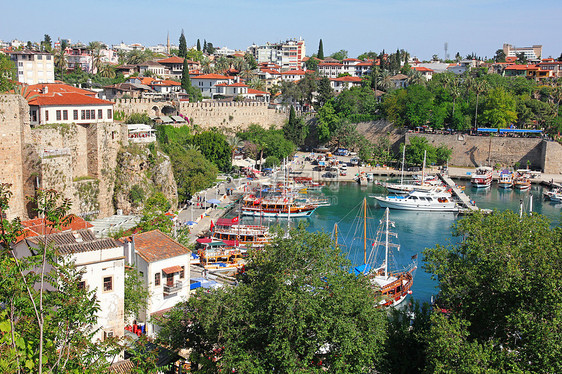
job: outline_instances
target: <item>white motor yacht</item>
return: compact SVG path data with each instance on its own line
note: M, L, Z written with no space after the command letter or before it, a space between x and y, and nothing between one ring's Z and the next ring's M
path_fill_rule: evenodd
M459 210L456 202L452 199L452 195L447 192L427 191L417 191L415 190L404 196L369 196L375 199L380 206L384 208L419 211L435 211L456 212Z

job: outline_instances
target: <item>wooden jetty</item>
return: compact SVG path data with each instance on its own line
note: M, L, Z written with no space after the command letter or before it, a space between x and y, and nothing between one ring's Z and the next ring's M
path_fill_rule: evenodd
M456 184L448 175L441 173L437 173L438 177L443 181L452 192L459 201L459 205L461 206L459 210L459 214L465 214L478 211L481 211L485 213L491 213L491 211L487 209L481 209L471 202L469 198Z

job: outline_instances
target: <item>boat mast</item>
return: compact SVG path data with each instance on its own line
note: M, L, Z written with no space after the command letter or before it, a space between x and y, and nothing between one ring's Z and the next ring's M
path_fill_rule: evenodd
M335 245L337 249L338 243L338 227L337 223L334 224L335 236Z
M403 153L402 163L401 176L401 180L400 185L403 185L404 173L405 155L406 142L405 144L404 142Z
M425 184L425 173L426 155L426 150L424 150L424 156L422 168L422 176L421 185L424 186Z
M367 254L367 243L366 224L366 208L367 210L366 203L366 198L364 198L364 203L363 201L364 209L364 264L366 264Z
M387 206L385 213L386 219L385 226L386 224L385 231L385 253L384 272L384 276L387 276L388 266L388 258L389 238L389 209Z

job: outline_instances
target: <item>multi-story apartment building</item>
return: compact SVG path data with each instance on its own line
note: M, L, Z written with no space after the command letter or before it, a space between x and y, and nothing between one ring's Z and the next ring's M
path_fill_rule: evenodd
M374 61L372 60L367 60L363 61L358 59L348 58L340 62L338 61L327 61L323 62L318 65L318 71L321 76L325 76L329 78L335 78L342 74L347 73L354 77L361 77L370 74Z
M542 45L534 45L531 47L515 47L511 44L503 43L503 50L506 57L514 57L518 55L516 54L524 53L525 57L529 60L537 60L541 58L542 54Z
M252 54L258 63L262 63L267 62L274 63L280 66L281 70L300 69L302 61L306 53L305 41L301 38L299 39L290 39L284 42L276 43L268 43L259 46L254 44L247 49L248 52Z
M136 267L141 273L150 296L146 310L142 312L138 319L139 322L146 323L146 333L150 336L154 336L157 328L152 322L152 317L160 316L171 309L177 304L188 299L190 292L190 272L191 250L177 242L158 230L137 234L125 240L124 246L125 256L127 263Z
M28 50L24 51L19 51L7 52L15 63L17 70L17 78L20 83L29 84L31 85L39 83L54 83L54 59L52 54L45 52L31 51Z

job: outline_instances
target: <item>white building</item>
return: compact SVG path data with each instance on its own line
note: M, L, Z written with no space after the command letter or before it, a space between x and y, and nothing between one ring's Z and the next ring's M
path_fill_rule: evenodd
M331 78L330 80L330 84L333 90L338 93L344 90L345 89L349 89L353 87L359 87L361 86L362 78L358 77L348 76L342 76L344 77L335 78Z
M335 78L342 74L346 73L354 77L361 77L370 74L374 61L372 60L367 60L363 61L358 59L348 58L350 59L344 59L341 63L332 61L319 63L318 68L319 75L328 77L329 78Z
M542 56L542 45L534 45L531 47L516 47L510 44L504 43L503 48L506 57L515 57L522 52L527 60L539 60Z
M153 129L152 126L145 124L127 124L128 136L129 143L149 143L156 142L156 130Z
M293 70L291 70L284 72L281 73L281 80L294 82L297 81L301 80L305 76L307 72L305 70L297 69Z
M228 85L232 83L233 79L229 77L223 75L215 74L206 74L202 75L196 76L190 78L192 86L197 87L202 93L203 97L207 97L212 98L216 95L224 95L224 91L221 92L217 85L221 85L224 84Z
M17 70L17 78L20 83L31 84L29 85L40 83L54 83L54 59L52 54L46 52L26 51L17 51L13 52L7 52L15 63Z
M290 39L283 42L275 43L268 43L259 46L254 44L246 49L247 51L252 54L258 63L270 62L279 65L282 70L299 69L301 66L302 59L305 57L306 53L305 41L301 38L297 39Z
M87 124L99 122L113 122L113 102L96 98L94 92L84 90L71 86L63 84L40 84L38 85L29 86L28 90L31 98L28 102L30 109L30 125L41 125L49 123L66 123Z
M83 272L79 286L95 292L96 297L100 307L93 328L99 330L93 337L94 341L112 337L121 337L124 333L124 259L122 245L113 239L107 238L98 240L88 228L93 226L80 218L75 216L68 226L61 228L61 232L57 232L47 235L47 242L54 244L55 252L73 262L77 269ZM25 228L26 238L17 243L14 248L17 257L22 258L35 254L43 244L45 238L42 234L45 229L44 218L21 222ZM48 290L55 291L54 285L49 285Z
M154 336L157 331L155 325L151 322L151 318L163 315L177 304L188 299L190 291L190 265L191 251L186 247L172 239L158 230L137 234L126 240L124 244L125 256L127 263L133 265L141 272L150 295L147 308L139 317L138 321L147 325L146 333L150 336Z

